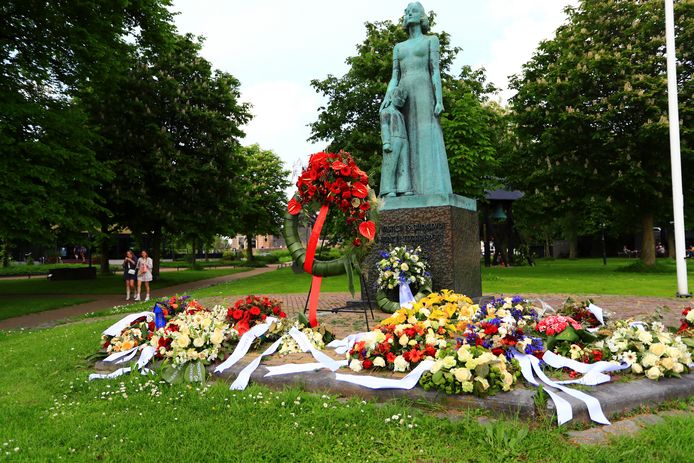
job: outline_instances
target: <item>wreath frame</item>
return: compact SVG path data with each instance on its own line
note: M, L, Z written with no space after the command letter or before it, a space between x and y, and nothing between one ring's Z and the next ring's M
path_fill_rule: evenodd
M387 293L384 289L378 288L376 292L376 303L378 308L383 312L392 314L401 308L399 301L394 301L390 299ZM415 301L419 301L433 292L430 279L426 284L419 288L419 291L414 296Z
M284 239L293 261L303 269L306 258L306 249L300 239L298 230L299 218L299 214L295 215L287 212L285 214L283 231ZM342 275L346 273L348 264L350 264L348 255L344 255L337 259L325 260L314 259L312 269L310 273L315 276L325 277Z

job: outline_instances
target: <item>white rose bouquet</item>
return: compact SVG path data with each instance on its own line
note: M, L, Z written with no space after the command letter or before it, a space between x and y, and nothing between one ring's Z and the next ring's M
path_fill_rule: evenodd
M227 320L227 308L220 306L216 306L211 309L202 308L194 312L186 311L178 314L170 320L166 327L157 330L149 343L157 349L157 356L166 359L170 359L175 366L191 361L201 361L206 364L218 359L222 345L233 332Z
M404 246L400 247L392 247L387 251L381 251L381 259L377 265L378 272L377 287L382 290L389 290L397 288L401 284L406 283L420 288L429 285L431 276L427 262L421 258L421 248L418 247L414 249Z
M678 376L682 373L688 372L688 367L692 361L687 345L683 343L681 337L666 330L663 324L659 322L653 322L649 325L641 323L631 324L627 321L620 321L615 323L615 328L611 335L605 339L597 342L595 346L609 353L611 358L606 359L624 362L630 365L632 373L643 374L650 379L656 380L664 376Z

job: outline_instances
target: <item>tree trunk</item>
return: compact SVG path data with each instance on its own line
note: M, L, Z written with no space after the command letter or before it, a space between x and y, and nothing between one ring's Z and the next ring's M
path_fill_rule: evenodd
M545 234L544 247L544 257L548 258L549 257L553 257L551 256L550 243L550 239L549 234Z
M8 241L2 240L2 249L1 247L2 255L2 267L6 268L10 266L10 246Z
M645 266L654 266L656 262L655 245L653 230L653 226L654 220L652 212L647 212L642 215L642 235L641 258L642 261Z
M578 254L577 249L577 238L574 234L574 236L570 236L568 240L569 244L569 259L576 259Z
M674 234L674 230L668 230L667 239L667 245L668 257L675 259L676 257L675 241Z
M109 248L110 234L108 228L108 224L102 223L101 226L101 234L99 243L100 263L100 273L105 275L110 274L109 258Z
M253 252L252 247L252 235L248 234L246 236L247 246L246 244L247 259L249 262L254 260Z
M192 244L192 252L191 263L191 267L194 268L196 267L196 244L197 240L194 238L193 237Z
M151 245L151 257L153 262L153 266L152 271L153 280L159 280L160 270L161 250L162 236L162 230L160 224L154 228L152 236Z

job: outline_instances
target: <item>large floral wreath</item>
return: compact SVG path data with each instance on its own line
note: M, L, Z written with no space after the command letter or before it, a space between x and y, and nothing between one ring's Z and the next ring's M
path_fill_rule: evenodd
M353 287L351 282L353 253L349 252L338 259L327 261L320 261L315 259L316 246L329 210L337 211L345 217L345 223L349 231L346 241L350 250L363 246L362 237L370 241L375 240L376 226L369 216L373 212L372 201L376 199L368 185L368 175L358 167L353 159L348 153L341 151L337 153L320 152L311 155L307 166L302 172L297 182L298 193L289 201L283 232L287 246L295 263L313 276L309 304L309 319L312 326L317 326L316 314L321 277L348 273L351 291ZM298 215L306 208L313 213L317 206L319 210L306 249L301 242L298 231Z
M368 184L368 175L358 167L352 157L346 152L334 153L321 152L311 155L307 166L302 172L297 181L297 193L289 202L284 229L285 241L295 262L303 266L306 259L306 250L300 240L298 230L298 216L304 208L315 210L316 206L337 210L345 216L345 221L351 233L351 245L355 247L363 246L363 238L373 241L376 231L375 223L369 218L372 211L371 190ZM314 261L310 274L321 276L331 276L345 273L345 257L328 261Z

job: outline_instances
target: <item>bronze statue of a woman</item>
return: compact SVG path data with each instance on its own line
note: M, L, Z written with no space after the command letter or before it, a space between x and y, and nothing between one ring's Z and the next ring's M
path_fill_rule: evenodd
M439 117L443 109L441 80L439 62L440 47L438 37L426 34L429 28L428 18L421 3L413 2L407 6L403 23L409 34L409 39L394 46L393 57L393 72L380 110L387 109L392 103L392 95L399 86L408 97L401 110L404 116L409 144L410 173L412 181L412 191L418 195L442 194L447 195L452 193L450 174Z

